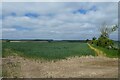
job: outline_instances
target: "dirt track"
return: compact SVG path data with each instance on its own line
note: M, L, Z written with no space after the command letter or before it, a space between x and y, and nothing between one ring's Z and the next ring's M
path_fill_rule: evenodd
M107 56L103 53L104 52L93 47L89 44L87 45L96 52L96 56Z
M62 60L54 62L48 62L40 60L33 60L27 59L20 57L14 57L13 56L3 59L4 65L5 67L2 69L6 69L12 74L8 76L11 77L16 77L33 78L65 78L73 77L82 78L99 78L103 77L106 78L110 78L117 77L118 75L118 63L117 59L113 58L101 57L92 57L94 56L78 57L69 58L66 60ZM12 68L10 65L13 64ZM9 64L7 63L12 63ZM19 66L16 66L17 65Z

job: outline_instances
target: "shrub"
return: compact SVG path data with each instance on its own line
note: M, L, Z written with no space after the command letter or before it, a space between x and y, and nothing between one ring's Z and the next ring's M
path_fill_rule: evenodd
M111 47L112 49L113 45L113 41L108 38L101 36L97 39L99 40L92 40L91 43L96 45L99 46L108 48Z
M90 41L88 40L90 39L86 39L86 42Z

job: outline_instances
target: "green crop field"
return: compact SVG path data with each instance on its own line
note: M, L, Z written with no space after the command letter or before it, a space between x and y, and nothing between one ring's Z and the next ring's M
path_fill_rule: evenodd
M16 54L20 56L31 58L41 58L49 60L58 59L65 59L66 57L77 56L92 55L94 56L95 54L95 52L89 48L88 44L87 43L73 42L50 42L52 43L44 42L45 43L39 42L3 42L2 47L2 49L3 55L1 56L5 57L10 55L14 55Z

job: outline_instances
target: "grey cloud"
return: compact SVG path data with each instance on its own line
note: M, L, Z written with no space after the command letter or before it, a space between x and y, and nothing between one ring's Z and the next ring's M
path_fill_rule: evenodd
M91 39L92 35L93 36L99 37L99 33L98 29L101 25L102 22L106 21L110 27L111 26L118 23L117 22L117 17L118 13L117 9L117 3L4 3L3 6L3 12L5 17L3 20L3 38L41 38L66 39L87 39L87 38ZM96 11L92 11L92 10L85 14L78 13L74 14L73 11L77 10L82 8L83 9L89 10L92 6L96 6L97 10ZM36 18L32 18L28 16L25 16L26 13L28 13L31 12L41 15ZM14 26L17 26L15 25L20 26L27 28L31 28L33 30L26 30L20 31L15 29ZM16 16L8 15L14 12L18 15ZM117 33L114 33L114 36L117 36ZM14 33L12 32L13 30L14 32ZM53 15L48 15L51 14ZM113 38L115 37L110 37ZM113 36L112 34L111 36Z

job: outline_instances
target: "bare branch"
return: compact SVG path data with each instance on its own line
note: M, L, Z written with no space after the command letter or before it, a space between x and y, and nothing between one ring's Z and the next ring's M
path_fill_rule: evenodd
M108 27L105 22L104 22L100 28L99 29L100 32L103 37L109 37L109 35L113 32L117 30L118 26L117 25L111 26L113 27Z

